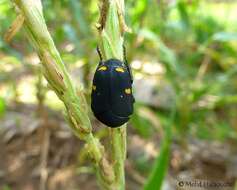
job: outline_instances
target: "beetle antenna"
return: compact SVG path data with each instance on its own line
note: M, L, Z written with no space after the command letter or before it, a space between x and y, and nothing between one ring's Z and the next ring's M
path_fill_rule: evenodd
M100 59L100 62L102 62L102 55L100 50L98 46L97 45L96 49Z
M130 75L131 79L131 83L133 83L133 76L131 68L129 64L128 63L126 53L126 48L124 44L123 46L123 51L124 61Z

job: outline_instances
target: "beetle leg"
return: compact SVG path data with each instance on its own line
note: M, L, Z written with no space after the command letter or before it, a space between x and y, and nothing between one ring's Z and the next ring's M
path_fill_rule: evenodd
M102 54L98 46L97 47L96 49L100 59L100 63L102 63Z
M126 53L126 48L124 44L123 46L123 51L124 61L130 75L131 81L132 84L133 82L133 76L132 71L130 65L130 63L129 65L127 60Z
M101 61L99 63L99 67L105 62Z

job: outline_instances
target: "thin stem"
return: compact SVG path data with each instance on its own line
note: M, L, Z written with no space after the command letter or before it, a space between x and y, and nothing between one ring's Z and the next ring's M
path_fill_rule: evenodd
M126 157L126 125L123 126L115 129L111 129L110 133L112 152L112 159L114 163L115 181L116 181L115 185L116 185L118 190L122 190L125 189L125 179L124 164Z

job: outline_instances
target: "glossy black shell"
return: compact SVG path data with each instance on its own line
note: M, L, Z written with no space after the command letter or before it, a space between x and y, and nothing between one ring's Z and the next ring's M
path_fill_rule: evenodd
M128 121L130 116L133 112L133 108L134 98L132 92L132 83L131 76L129 72L127 67L120 61L116 59L110 59L106 61L101 63L100 63L96 70L94 77L91 98L91 107L94 114L97 119L106 125L110 127L118 127L122 125Z

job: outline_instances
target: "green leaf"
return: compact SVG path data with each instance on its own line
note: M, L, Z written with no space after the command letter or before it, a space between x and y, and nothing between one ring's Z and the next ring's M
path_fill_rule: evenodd
M5 114L6 107L5 100L4 99L0 97L0 117L3 116L4 112Z
M83 12L84 14L83 10L84 11L83 9L80 1L70 0L69 1L69 3L68 1L70 7L72 11L72 13L77 22L78 26L79 25L80 30L84 36L88 35L89 31L88 24L87 25Z
M162 186L163 180L165 176L168 166L170 154L170 139L167 135L162 144L160 154L155 161L154 169L153 170L146 184L145 185L144 190L160 190Z
M159 156L156 158L153 169L146 183L145 182L144 190L160 190L162 187L163 181L167 171L169 162L170 154L171 141L172 131L172 127L175 117L176 109L177 108L173 107L171 112L170 117L165 127L166 127L165 136L161 146L161 150Z
M177 8L179 12L181 19L181 21L184 27L187 29L190 25L189 14L188 16L187 6L186 2L182 1L179 1L177 4Z

